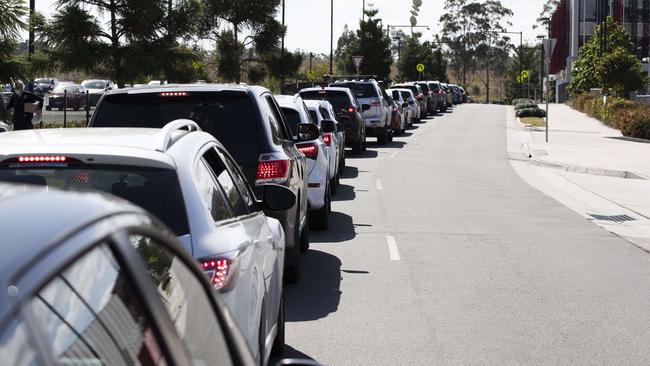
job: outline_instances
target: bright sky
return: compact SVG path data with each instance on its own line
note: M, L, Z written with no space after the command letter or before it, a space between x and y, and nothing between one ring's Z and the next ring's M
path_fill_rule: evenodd
M286 0L286 6L285 21L288 28L288 32L285 42L287 49L291 50L300 49L310 52L319 53L329 53L330 37L330 0ZM513 11L514 15L511 20L513 24L510 31L524 31L524 41L536 42L536 36L542 32L532 28L541 11L544 0L502 0L502 3ZM363 0L334 0L334 46L346 23L352 29L358 28L358 23L362 13ZM412 0L365 0L367 5L372 2L379 11L379 16L383 21L383 25L408 25ZM431 31L427 31L423 28L425 40L432 38L432 33L440 29L438 21L443 11L444 0L423 0L417 24L430 26ZM50 16L55 10L54 0L36 0L37 11ZM518 42L518 35L512 35L513 42ZM409 32L409 28L403 28L404 32Z

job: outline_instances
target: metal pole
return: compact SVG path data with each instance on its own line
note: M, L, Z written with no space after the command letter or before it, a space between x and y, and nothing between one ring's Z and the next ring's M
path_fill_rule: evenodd
M362 16L362 21L365 21L365 0L363 0Z
M34 25L32 21L32 18L35 14L35 0L30 0L30 12L29 27L28 54L28 61L31 62L33 54L34 54L34 37L35 39L34 30Z
M282 26L283 32L281 42L281 61L284 65L285 45L285 0L282 0ZM282 93L282 89L284 84L284 72L282 72L280 80L280 93Z
M546 65L546 75L547 77L546 82L547 86L546 99L546 126L545 131L546 143L550 142L549 141L549 109L550 87L550 59L552 54L554 50L551 49L551 21L547 22L548 30L548 34L549 54L545 57Z
M523 32L521 31L519 32L520 36L520 53L519 57L520 65L520 71L519 75L521 76L523 73ZM524 94L523 92L523 88L524 84L522 79L522 83L520 85L520 98L523 98Z
M330 59L329 72L331 76L333 73L333 12L334 8L333 3L334 0L331 0L331 30L330 49Z
M63 127L66 128L67 126L67 90L64 90L64 116Z

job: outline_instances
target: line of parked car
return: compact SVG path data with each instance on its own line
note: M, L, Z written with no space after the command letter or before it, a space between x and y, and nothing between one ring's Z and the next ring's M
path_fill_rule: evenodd
M153 217L96 195L72 194L47 198L53 208L60 197L59 212L50 209L48 238L60 238L60 214L72 221L78 216L79 224L68 232L82 232L105 218L115 227L104 239L95 228L92 242L69 244L76 249L60 249L67 254L41 272L39 282L19 293L21 302L0 296L0 324L12 324L10 333L0 331L0 355L5 355L6 345L28 349L58 363L72 363L89 358L105 364L129 364L147 348L147 358L173 357L165 352L181 344L180 356L201 363L218 363L229 357L265 365L271 355L283 352L285 332L284 284L300 280L300 255L309 249L309 230L327 230L331 203L346 164L346 146L355 154L364 153L367 136L375 136L383 146L416 122L461 101L460 90L435 81L401 83L386 89L372 77L339 77L325 87L304 89L292 96L275 95L260 86L212 84L157 85L111 90L101 95L87 129L20 131L0 134L0 181L10 183L9 196L18 196L26 189L25 207L51 189L67 191L97 191L117 196L147 210ZM25 270L19 261L3 269L0 279L5 289L23 282ZM159 300L141 298L137 306L165 309L161 315L133 309L136 295L128 293L127 286L144 287ZM206 295L193 275L199 268L220 296L217 301ZM121 266L144 268L151 283L119 273L109 275ZM24 321L31 335L42 341L28 347L15 337ZM224 333L241 341L224 342L231 346L212 348L201 337L224 337ZM99 271L92 282L76 284L74 275L83 278L85 272L76 266ZM110 322L127 325L135 338L124 339ZM87 312L83 319L56 296L83 304L74 310ZM211 329L214 324L228 324L231 316L239 331ZM49 252L54 254L68 239L52 243ZM231 347L245 342L247 357ZM67 212L78 209L84 213L97 211L88 218ZM140 254L137 265L126 259L134 251ZM35 241L29 245L35 253L46 249ZM190 255L198 266L186 269ZM125 276L117 290L116 276ZM2 230L11 239L11 226ZM19 234L12 242L23 246ZM172 235L179 249L168 243ZM224 316L220 300L229 309ZM4 301L16 307L10 313ZM75 199L95 202L75 204ZM107 209L96 208L105 200ZM118 218L128 211L129 220Z

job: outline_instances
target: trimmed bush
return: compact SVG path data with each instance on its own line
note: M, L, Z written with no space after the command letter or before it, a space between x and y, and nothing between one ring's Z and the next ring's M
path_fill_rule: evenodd
M536 106L533 108L525 108L518 111L517 110L516 116L521 118L524 117L542 117L540 118L546 117L546 113L545 110L540 109L540 108Z
M650 106L643 103L628 100L616 97L609 97L606 105L603 101L602 97L589 94L582 94L574 97L572 103L573 108L601 121L606 125L613 128L619 129L624 136L647 139L650 139Z

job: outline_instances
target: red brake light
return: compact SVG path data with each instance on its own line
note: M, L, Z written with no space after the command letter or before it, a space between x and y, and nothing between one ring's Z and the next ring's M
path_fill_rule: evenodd
M189 94L186 92L164 92L160 93L160 96L167 97L175 97L186 96Z
M355 113L356 109L354 106L350 106L349 108L348 106L347 112L351 114Z
M209 279L211 284L218 290L224 289L232 276L233 268L233 260L227 259L204 259L199 262L202 269Z
M23 162L27 163L32 162L64 162L68 159L67 158L63 156L22 156L18 157L18 162Z
M316 158L318 153L318 149L317 145L313 143L309 143L309 144L298 145L297 147L300 152L304 154L307 158L311 158L315 159Z
M331 134L329 133L325 133L327 134L324 134L322 138L323 138L324 143L328 146L331 146Z
M273 182L282 181L286 179L288 175L289 167L289 160L269 160L267 161L259 161L257 170L256 179L259 184L260 181L267 182Z

